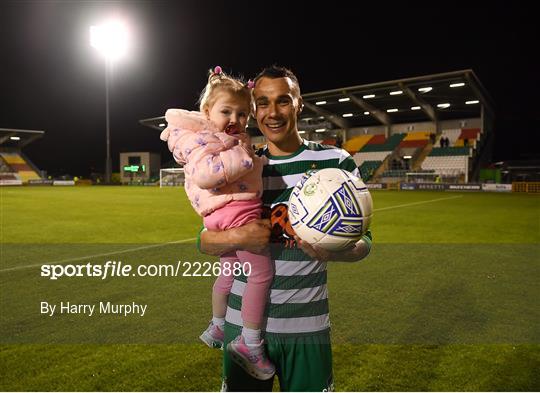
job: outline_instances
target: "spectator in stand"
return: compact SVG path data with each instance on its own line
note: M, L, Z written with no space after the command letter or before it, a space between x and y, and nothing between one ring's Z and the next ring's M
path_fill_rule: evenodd
M440 141L439 139L440 148L444 148L445 146L445 140L444 136L441 136Z
M467 138L465 138L464 141L464 147L468 147L469 143Z

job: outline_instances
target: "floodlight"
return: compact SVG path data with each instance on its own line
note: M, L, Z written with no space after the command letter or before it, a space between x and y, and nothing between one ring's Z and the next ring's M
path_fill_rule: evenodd
M125 24L118 20L111 20L99 25L90 27L90 45L95 48L104 55L107 60L116 60L123 56L127 52L129 45L129 35Z

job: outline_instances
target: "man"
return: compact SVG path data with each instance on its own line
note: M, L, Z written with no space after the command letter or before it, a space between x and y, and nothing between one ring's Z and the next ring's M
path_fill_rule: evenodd
M220 255L235 249L242 249L260 253L270 245L272 258L275 263L275 274L267 307L265 338L268 356L275 365L281 391L314 391L333 390L332 359L330 344L326 265L329 260L357 261L367 256L371 245L371 236L369 232L352 248L340 253L330 252L303 242L295 236L287 217L287 204L292 189L306 171L334 167L345 169L359 176L358 169L349 154L343 150L303 140L298 134L297 119L303 107L298 80L292 72L284 68L274 66L265 69L255 79L254 96L254 112L259 128L267 140L267 146L257 153L267 158L263 171L263 202L271 218L254 221L244 226L219 232L204 230L200 236L200 251L213 255ZM238 391L272 391L273 380L262 381L252 378L233 362L225 350L224 363L223 390ZM241 299L247 278L241 276L236 278L229 298L225 328L225 345L240 333L242 322L240 315Z

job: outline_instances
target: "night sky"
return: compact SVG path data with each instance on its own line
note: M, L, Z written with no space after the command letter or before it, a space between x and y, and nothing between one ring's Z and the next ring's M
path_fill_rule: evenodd
M303 93L429 74L472 68L494 100L496 119L496 141L494 161L513 159L540 158L538 92L540 85L538 54L540 31L529 2L400 2L376 2L330 1L314 7L315 2L271 1L261 3L198 1L85 2L81 1L0 1L0 128L40 129L46 131L45 136L24 149L38 167L54 175L68 174L85 176L92 172L103 172L105 157L105 84L103 60L89 44L89 27L112 15L121 16L129 25L135 42L131 54L116 65L111 86L111 134L113 170L118 171L118 153L124 151L160 151L165 162L170 156L157 131L139 125L138 120L162 115L170 107L193 108L211 67L221 65L226 72L251 78L264 67L273 63L291 68L298 75Z

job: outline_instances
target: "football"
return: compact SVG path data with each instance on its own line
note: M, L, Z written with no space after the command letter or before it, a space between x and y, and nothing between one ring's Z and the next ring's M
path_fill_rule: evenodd
M335 251L346 249L359 240L369 227L372 218L373 204L369 190L360 178L345 170L334 168L327 168L306 173L293 189L289 200L288 215L292 227L301 240L328 250Z

